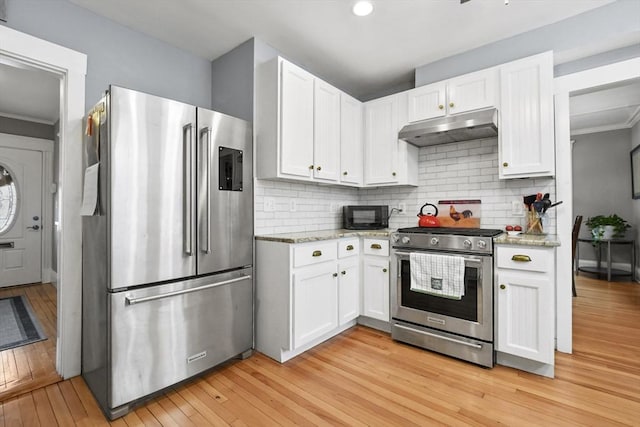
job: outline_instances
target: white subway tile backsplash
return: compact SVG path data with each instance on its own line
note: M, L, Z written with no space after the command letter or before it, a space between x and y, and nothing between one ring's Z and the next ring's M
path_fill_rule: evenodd
M255 207L255 234L266 234L340 228L342 224L342 206L353 204L387 204L392 209L402 203L407 207L403 214L392 212L389 220L390 228L417 226L417 213L426 202L435 203L443 199L481 199L481 227L502 228L508 224L518 224L525 226L525 217L511 216L511 202L515 200L521 202L524 195L549 192L551 200L555 201L555 179L549 178L498 180L498 147L496 138L486 139L419 148L418 187L385 187L370 189L361 189L313 184L258 180L254 181ZM275 199L275 212L264 212L264 196ZM555 209L548 211L550 226L548 232L555 233ZM291 213L291 200L295 200L296 210Z

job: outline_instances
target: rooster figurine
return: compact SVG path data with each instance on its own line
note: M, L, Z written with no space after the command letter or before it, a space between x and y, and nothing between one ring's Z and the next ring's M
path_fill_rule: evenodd
M453 205L450 205L450 216L453 220L457 222L458 221L462 218L469 218L473 216L473 214L471 210L465 210L462 212L457 212Z

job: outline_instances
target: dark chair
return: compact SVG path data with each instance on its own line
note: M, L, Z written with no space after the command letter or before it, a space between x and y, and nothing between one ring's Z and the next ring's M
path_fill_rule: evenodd
M576 216L572 232L572 288L573 296L576 297L577 295L575 283L575 266L576 260L575 260L578 237L583 217L580 215Z

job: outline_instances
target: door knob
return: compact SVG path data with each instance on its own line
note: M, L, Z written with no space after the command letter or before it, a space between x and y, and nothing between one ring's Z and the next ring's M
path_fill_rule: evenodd
M25 228L29 229L34 229L32 230L36 231L40 229L39 225L36 225L27 227Z

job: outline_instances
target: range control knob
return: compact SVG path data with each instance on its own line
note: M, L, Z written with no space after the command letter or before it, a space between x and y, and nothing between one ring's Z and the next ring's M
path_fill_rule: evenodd
M406 236L403 236L401 240L403 244L408 244L410 241L410 237Z
M472 244L472 242L468 239L466 239L463 243L464 247L467 248L471 248Z
M439 239L436 237L432 237L430 241L431 245L435 245L434 246L439 244Z
M478 247L481 249L485 249L487 245L486 241L482 240L478 241Z
M392 234L391 235L391 240L395 243L397 243L399 240L399 238L398 234L394 234L396 233Z

